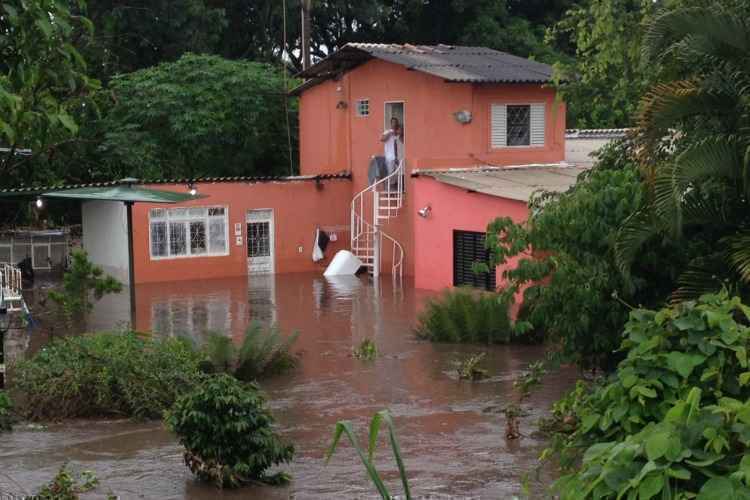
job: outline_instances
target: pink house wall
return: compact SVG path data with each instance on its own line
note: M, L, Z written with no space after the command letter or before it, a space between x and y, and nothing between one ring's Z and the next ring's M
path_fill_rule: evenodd
M209 182L195 184L198 192L208 197L167 207L171 208L197 206L225 206L229 208L228 221L229 255L223 256L188 257L152 260L149 245L149 210L168 206L142 203L134 204L133 217L135 278L136 284L240 276L247 274L246 212L252 209L272 209L274 213L275 272L279 273L323 271L336 251L349 247L349 199L351 195L351 183L348 179L315 181L257 182ZM337 232L338 241L330 243L325 260L314 263L311 258L315 231L318 226L338 226L343 229ZM155 189L185 192L185 184L158 184L149 186ZM234 227L237 222L242 226L242 245L235 245Z
M498 217L505 216L509 217L515 222L525 221L528 216L527 204L523 202L472 192L442 183L426 176L421 176L414 179L414 203L416 207L432 206L431 214L426 219L414 214L415 250L414 256L415 268L415 286L420 289L439 290L453 286L453 230L485 232L488 223ZM497 266L497 287L502 287L502 272L509 267L515 267L516 259L503 266Z
M406 256L404 273L415 276L420 260L415 247L416 230L413 215L420 206L413 198L414 186L410 174L414 168L439 168L464 167L484 164L507 165L560 162L564 160L565 104L555 98L554 89L532 84L478 84L448 83L439 78L384 61L373 59L346 73L339 80L328 80L303 92L300 99L300 158L302 174L348 170L352 172L352 196L367 186L367 171L371 156L383 154L383 146L379 139L384 129L385 102L402 100L405 104L405 156L407 167L405 204L401 216L386 223L384 230L404 246ZM545 103L545 146L492 149L490 145L490 108L493 103ZM361 99L369 99L371 113L366 117L356 116L356 102ZM465 126L457 122L452 114L460 110L472 111L473 121ZM384 251L384 273L389 269L390 253Z

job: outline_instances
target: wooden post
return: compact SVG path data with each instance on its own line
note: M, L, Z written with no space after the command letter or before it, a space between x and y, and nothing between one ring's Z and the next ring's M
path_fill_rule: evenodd
M302 20L301 27L301 40L302 64L303 70L308 68L311 64L310 42L311 38L311 20L312 0L301 0L301 16Z

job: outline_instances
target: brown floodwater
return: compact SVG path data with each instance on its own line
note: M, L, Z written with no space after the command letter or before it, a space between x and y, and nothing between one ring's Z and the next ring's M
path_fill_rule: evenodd
M337 420L347 419L364 438L370 418L377 411L388 407L393 414L414 498L508 499L521 493L523 478L530 474L532 488L538 492L550 479L549 472L533 475L544 441L534 433L536 421L576 378L572 369L548 376L524 406L528 411L521 421L522 438L506 441L502 408L516 397L511 383L530 362L543 357L539 346L465 346L432 344L415 340L412 332L418 312L431 293L412 289L410 282L395 287L387 277L376 287L366 277L329 279L305 274L246 279L211 280L138 286L136 327L166 335L186 335L201 343L207 331L223 331L239 342L250 320L278 323L285 332L298 331L300 335L294 349L300 352L301 364L293 372L262 382L283 437L296 445L295 461L283 467L294 479L287 487L250 486L237 491L221 491L195 481L182 461L182 448L159 422L81 421L52 424L40 429L23 424L0 439L0 494L29 494L36 491L67 461L72 471L93 470L101 485L86 497L99 497L110 491L124 498L354 499L377 498L352 447L343 439L339 450L326 466L324 459ZM127 293L103 299L91 316L91 329L107 329L129 322ZM452 371L452 361L459 356L485 350L490 377L480 382L459 381ZM393 494L401 493L396 466L386 441L381 439L376 462ZM380 354L374 362L360 361L350 354L364 338L374 339Z

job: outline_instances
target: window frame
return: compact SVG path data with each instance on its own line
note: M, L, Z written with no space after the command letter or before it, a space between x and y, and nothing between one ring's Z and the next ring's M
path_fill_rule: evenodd
M204 206L184 206L164 208L151 208L148 212L148 234L149 256L152 261L208 257L221 257L230 255L229 234L229 207L225 205L208 205ZM171 255L171 232L170 227L171 223L182 224L185 229L186 254L176 255ZM224 250L220 252L210 252L210 226L211 222L219 219L223 220L224 230ZM198 222L204 222L204 228L205 252L193 254L191 248L192 244L190 228L192 224ZM154 255L152 225L156 223L165 223L166 255ZM199 209L206 211L204 216L190 215L190 210ZM223 209L223 215L210 215L211 209ZM163 216L154 216L155 210L163 210ZM173 211L184 210L184 215L174 215Z
M547 132L546 128L547 124L547 103L542 101L530 102L491 102L489 106L489 132L488 136L489 144L489 151L499 151L509 149L520 149L543 148L547 146ZM508 140L507 109L510 106L527 106L529 109L529 145L507 145ZM493 106L505 106L505 145L499 146L494 146L492 142L493 130ZM533 144L532 115L534 106L541 106L543 111L543 134L544 140L542 144Z

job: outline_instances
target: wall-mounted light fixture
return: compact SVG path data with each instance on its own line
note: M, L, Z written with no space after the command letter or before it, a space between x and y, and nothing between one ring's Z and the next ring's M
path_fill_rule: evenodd
M195 196L197 194L197 190L194 183L190 182L188 185L188 191L191 196Z
M467 110L460 110L453 114L456 121L462 124L467 124L471 123L472 119L472 113Z
M41 197L37 197L36 201L35 202L35 206L38 208L36 209L41 209L43 206L43 201Z
M418 210L418 215L423 218L428 218L430 215L432 210L430 205L428 205Z

